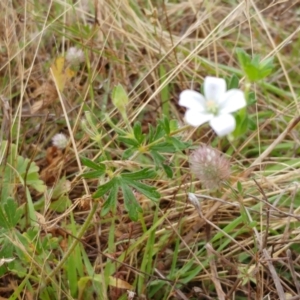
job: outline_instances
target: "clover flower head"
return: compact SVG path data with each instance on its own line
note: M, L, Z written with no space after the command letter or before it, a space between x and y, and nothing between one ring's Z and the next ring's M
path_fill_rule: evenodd
M68 138L63 133L59 133L53 136L55 137L52 138L52 142L53 146L57 147L57 148L62 150L66 148L68 143Z
M207 76L204 80L204 95L192 90L185 90L180 94L179 101L179 105L186 107L185 119L188 124L197 127L207 122L208 122L219 137L230 134L235 129L236 125L235 119L231 113L240 109L246 106L246 102L243 91L237 89L233 89L226 91L226 84L225 79Z
M190 169L192 173L196 176L207 189L214 189L219 187L221 183L228 179L230 176L230 162L226 158L223 153L209 146L205 145L200 147L192 153L189 158Z
M84 52L82 50L75 47L70 47L67 51L66 56L66 60L71 63L79 63L84 61Z

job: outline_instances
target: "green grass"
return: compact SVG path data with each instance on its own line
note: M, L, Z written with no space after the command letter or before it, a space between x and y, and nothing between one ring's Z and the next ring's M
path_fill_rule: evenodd
M0 194L0 296L4 299L265 299L289 299L300 294L298 279L299 231L299 124L299 76L297 28L300 6L289 2L268 4L269 1L251 1L245 5L239 1L152 1L148 0L110 1L15 1L0 3ZM244 91L248 100L248 107L235 114L238 126L231 139L219 138L207 124L195 129L184 125L184 109L178 105L179 93L186 89L202 90L205 76L218 76ZM226 154L231 166L231 178L217 190L208 190L203 183L192 175L189 166L189 154L205 143ZM60 150L50 142L56 133L64 133L68 138L68 144ZM246 59L238 49L242 49L252 57L259 56L258 70L245 64ZM82 56L72 61L66 58L71 47L82 50ZM200 206L191 203L188 198L190 191L199 196ZM263 66L269 57L273 57L272 71Z

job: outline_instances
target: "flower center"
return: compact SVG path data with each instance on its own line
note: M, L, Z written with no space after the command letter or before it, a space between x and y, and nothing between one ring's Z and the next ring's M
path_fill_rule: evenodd
M208 112L214 115L217 115L218 111L218 106L215 101L211 100L207 100L209 101L206 101L206 108L207 112Z

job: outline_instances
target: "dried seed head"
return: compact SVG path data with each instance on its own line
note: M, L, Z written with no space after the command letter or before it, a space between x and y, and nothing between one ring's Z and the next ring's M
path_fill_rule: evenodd
M213 189L219 187L222 182L226 180L230 177L230 163L226 158L223 153L209 146L205 145L200 147L190 154L189 161L191 171L196 177L200 179L202 184L209 189Z
M65 149L68 143L68 139L63 133L59 133L53 136L55 137L52 138L52 142L53 146L56 146L57 148L62 150Z

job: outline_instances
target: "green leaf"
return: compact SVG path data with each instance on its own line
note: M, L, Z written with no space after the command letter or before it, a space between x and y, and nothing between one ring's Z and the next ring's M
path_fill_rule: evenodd
M101 197L111 189L114 185L118 183L116 177L112 179L108 182L98 187L97 191L93 194L93 198L97 198Z
M251 105L255 104L257 101L256 96L255 98L255 94L254 92L250 92L248 95L247 104L248 106Z
M256 130L257 128L257 124L254 117L252 120L251 116L249 119L248 117L248 129L252 132Z
M149 186L140 182L124 180L122 181L134 188L141 193L151 200L155 202L157 202L160 198L161 196L159 192L158 193L155 187L153 187Z
M35 162L31 161L27 158L21 157L23 156L19 156L17 157L16 174L19 179L21 184L24 185L24 180L26 180L26 184L39 192L43 192L46 190L46 186L43 181L39 179L39 172L38 174L39 168ZM28 169L28 167L29 163L30 165Z
M83 164L85 166L98 171L103 171L104 174L105 171L105 165L100 163L98 164L94 162L87 158L83 157L81 157L81 161Z
M0 225L2 228L9 229L10 227L9 223L8 222L7 218L5 214L2 206L0 206Z
M162 163L166 161L166 158L162 155L159 153L155 151L150 151L150 153L152 157L154 160L155 164L157 167L161 165L162 165Z
M120 141L127 145L133 146L137 148L138 146L139 148L140 143L137 141L135 139L123 136L119 136L118 139Z
M132 156L135 151L136 151L134 147L130 147L126 149L122 154L122 160L126 160Z
M20 219L22 214L22 212L21 210L17 208L17 205L15 201L11 198L9 198L4 206L5 211L7 216L8 222L11 226L11 227L15 227Z
M161 138L165 135L165 132L161 124L157 125L156 129L150 129L153 128L152 125L149 125L149 135L148 139L149 143L151 143Z
M15 254L14 252L14 248L15 248L13 244L10 240L9 238L3 238L5 239L1 240L1 244L0 257L3 258L13 258ZM5 264L0 267L0 276L4 275L7 271L8 264Z
M167 140L168 142L172 143L174 147L175 147L177 151L181 151L186 149L192 145L192 143L190 142L184 142L179 139L181 138L175 137L168 137Z
M150 124L148 126L148 142L151 143L154 141L155 130L153 126Z
M250 64L254 67L254 68L259 69L260 63L260 56L258 55L254 55L252 59Z
M149 168L147 168L140 170L140 171L128 173L122 173L121 176L123 178L131 181L136 180L150 179L155 177L156 176L156 172L153 170Z
M12 198L8 198L4 204L0 206L0 226L6 229L13 228L16 226L20 219L22 215L22 211L21 210L17 208L17 204L15 202Z
M36 190L41 193L45 191L46 189L46 187L43 181L39 179L39 175L37 171L33 173L32 174L30 168L30 174L29 171L26 177L26 183L29 187L30 186ZM24 175L24 180L25 178L25 173Z
M260 67L261 75L260 73L261 79L262 79L268 76L272 71L274 67L273 62L273 57L269 57L271 58L266 59L260 63Z
M60 198L56 200L51 202L50 207L51 210L60 213L62 213L66 211L66 209L70 207L72 203L68 196L64 195L63 195L59 197Z
M249 65L251 63L251 59L249 55L242 49L241 48L237 48L236 51L239 62L243 69L245 67L243 66Z
M236 121L236 125L237 124L235 129L233 133L233 136L237 137L242 135L246 133L248 129L248 123L249 125L248 119L249 121L248 115L244 115L244 116L238 114L237 113L235 117Z
M150 153L153 159L157 169L159 169L160 165L164 170L164 171L169 179L173 177L173 173L172 168L163 162L166 162L166 158L162 155L159 153L155 151L151 151Z
M239 87L239 79L236 74L233 74L228 84L228 90L230 89L234 89Z
M72 298L76 297L78 286L77 284L78 280L77 264L78 264L82 261L78 258L77 254L76 247L74 251L72 251L68 257L68 258L65 263L65 269L67 277L68 287L72 296ZM69 238L68 241L69 247L72 242L71 238Z
M134 221L137 221L138 219L138 214L143 212L142 209L138 203L130 187L122 181L121 185L122 193L123 191L125 209L128 211L130 219Z
M169 135L170 133L170 123L169 119L165 116L164 115L162 120L159 120L159 122L162 126L164 130L166 135Z
M243 193L243 188L241 182L238 181L237 184L237 189L240 195L244 194Z
M173 172L172 168L168 165L164 164L162 164L162 166L168 178L172 179L173 177Z
M142 132L142 130L141 123L137 121L138 122L135 122L133 129L134 134L136 141L140 144L142 144L145 139L145 135Z
M161 142L161 143L154 145L150 148L150 150L162 152L169 153L173 153L177 150L175 148L171 143L167 142Z
M119 186L116 182L111 188L110 193L108 197L104 203L101 210L101 216L105 216L110 210L115 211L115 209L117 201L117 197Z
M269 75L272 72L273 68L273 57L266 59L265 60L261 62L260 60L260 56L258 55L254 55L252 59L250 57L245 51L241 49L237 49L236 51L238 58L238 59L245 74L250 81L258 81L263 79Z
M170 121L170 131L173 132L179 129L179 124L177 120L174 119Z

